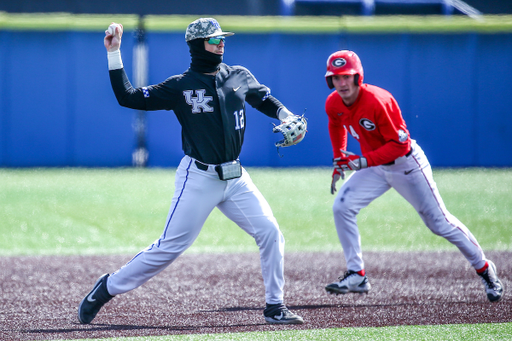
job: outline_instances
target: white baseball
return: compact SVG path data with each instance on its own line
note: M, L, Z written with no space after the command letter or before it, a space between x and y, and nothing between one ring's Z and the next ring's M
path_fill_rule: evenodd
M108 28L108 33L112 35L116 34L115 33L115 30L118 25L116 24L111 24Z

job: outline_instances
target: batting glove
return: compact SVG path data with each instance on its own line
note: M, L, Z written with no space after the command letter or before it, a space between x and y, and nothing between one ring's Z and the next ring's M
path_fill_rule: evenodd
M347 170L345 171L352 170L358 170L369 167L368 166L366 158L355 154L350 152L341 150L342 153L346 155L346 157L341 157L333 159L333 165L336 169Z
M345 178L344 170L336 168L333 170L331 186L331 194L333 194L337 191L336 186L337 180L338 182L340 178L343 179Z

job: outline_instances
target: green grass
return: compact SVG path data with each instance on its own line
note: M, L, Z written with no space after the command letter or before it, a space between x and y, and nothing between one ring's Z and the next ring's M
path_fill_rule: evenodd
M421 15L356 16L220 16L215 16L225 30L249 34L281 33L290 34L338 34L343 32L360 33L413 33L417 34L430 33L441 34L450 33L454 34L478 32L486 34L507 33L512 32L512 15L483 15L477 20L467 16ZM122 23L126 30L134 30L138 24L138 16L134 14L83 14L61 13L9 13L0 11L0 29L7 30L56 31L89 31L102 33L112 21ZM149 32L178 32L182 33L189 23L199 17L198 15L147 15L143 17L145 29Z
M174 169L51 169L0 169L0 255L71 254L115 254L136 252L150 244L161 235L174 189ZM286 239L286 251L342 251L334 227L331 208L334 197L329 192L331 170L327 168L294 168L284 169L248 168L252 178L270 204ZM469 227L485 250L512 250L512 209L512 169L471 168L467 169L438 169L433 173L448 210ZM394 191L390 190L361 211L358 219L364 251L456 250L451 244L430 232L410 205ZM187 252L258 252L254 240L215 209L207 221L198 239Z
M495 324L473 324L420 326L411 326L368 328L342 328L288 331L258 332L223 334L204 334L149 337L108 338L102 340L137 341L162 341L166 340L181 341L226 340L240 341L255 340L270 340L275 341L294 340L316 340L320 341L331 340L371 340L375 341L388 340L413 340L417 341L430 340L510 340L512 336L512 323L497 323Z

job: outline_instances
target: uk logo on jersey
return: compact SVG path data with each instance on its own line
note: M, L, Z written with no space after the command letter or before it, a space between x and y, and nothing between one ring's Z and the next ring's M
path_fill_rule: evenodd
M368 131L370 131L375 130L376 126L371 120L365 118L361 118L363 119L360 119L359 123L362 127Z
M213 96L205 96L206 90L202 89L197 90L186 90L182 92L184 96L187 104L192 105L192 113L197 114L195 113L208 112L213 112L213 107L209 106L208 103L213 100ZM195 97L192 95L195 94Z

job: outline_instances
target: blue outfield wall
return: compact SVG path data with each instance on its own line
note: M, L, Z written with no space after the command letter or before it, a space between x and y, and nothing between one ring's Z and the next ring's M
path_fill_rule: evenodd
M365 82L383 87L391 92L398 101L412 136L425 150L433 166L441 167L492 166L512 166L512 34L482 34L472 33L450 34L295 34L275 33L271 34L237 34L227 40L225 63L247 66L260 82L270 87L275 96L297 115L306 111L309 127L307 135L301 144L280 150L281 158L274 146L279 137L272 133L272 120L248 106L246 138L241 157L242 163L247 166L329 166L332 155L323 102L329 93L324 77L326 58L338 49L351 49L358 53L365 69ZM75 32L13 31L1 30L0 36L0 167L64 166L107 167L130 166L136 138L133 128L135 111L118 106L110 86L102 32ZM161 111L147 114L147 141L149 152L149 167L176 167L183 154L181 147L181 130L173 112ZM147 32L149 55L149 84L157 83L188 68L190 56L182 33ZM133 35L125 31L122 47L123 61L128 74L132 76ZM358 153L359 148L355 140L350 140L348 148Z

